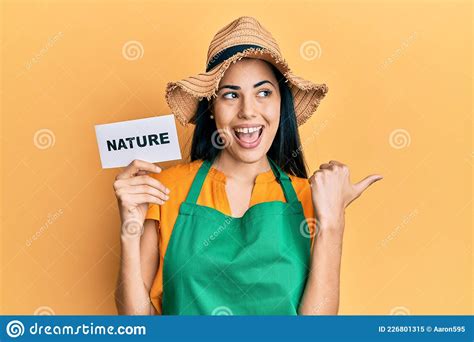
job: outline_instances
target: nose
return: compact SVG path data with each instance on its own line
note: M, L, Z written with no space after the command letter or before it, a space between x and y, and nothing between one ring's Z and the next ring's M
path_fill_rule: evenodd
M246 119L255 118L256 116L256 111L255 106L251 98L243 96L242 95L241 107L239 111L238 117L242 119Z

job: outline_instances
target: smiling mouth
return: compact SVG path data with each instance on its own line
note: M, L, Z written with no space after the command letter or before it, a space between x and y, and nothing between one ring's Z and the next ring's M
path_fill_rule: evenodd
M263 125L258 125L251 127L244 127L234 128L233 131L238 143L243 147L247 148L251 148L256 147L259 143L263 130Z

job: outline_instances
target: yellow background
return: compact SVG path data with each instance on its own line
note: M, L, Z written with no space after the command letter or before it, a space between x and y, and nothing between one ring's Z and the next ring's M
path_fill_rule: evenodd
M374 172L386 177L372 186L347 209L341 281L341 314L473 314L472 261L472 182L473 167L472 124L472 5L467 1L314 2L305 1L215 2L65 1L3 1L2 6L1 102L2 112L1 314L115 314L114 291L119 259L119 216L112 183L119 169L102 170L93 125L170 113L163 96L166 83L204 70L208 44L219 29L240 15L253 15L275 36L291 68L298 75L329 86L329 92L317 112L301 129L305 155L312 172L331 158L349 165L353 183ZM143 46L143 56L135 61L124 58L123 45L136 40ZM183 153L187 157L192 130L178 127ZM305 43L315 41L321 46L315 59L300 49Z

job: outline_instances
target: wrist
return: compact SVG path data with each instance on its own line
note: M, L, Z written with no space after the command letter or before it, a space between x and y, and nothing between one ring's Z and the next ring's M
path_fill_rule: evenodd
M321 233L325 232L327 236L332 236L336 237L339 235L343 236L342 235L344 231L345 223L344 215L340 215L339 217L335 217L330 219L320 219L318 223L319 227L319 232Z
M330 225L326 223L321 223L320 228L318 232L315 237L315 244L319 246L320 249L325 249L325 250L329 249L334 250L342 249L343 235L344 231L343 229L343 225L339 224L332 224Z
M319 234L315 238L312 256L313 265L319 264L327 262L331 264L339 264L342 257L343 238L343 234L341 232L333 231L327 231L321 230Z
M141 236L139 235L133 235L129 234L126 232L121 232L120 237L121 243L126 245L130 245L139 244L141 239Z
M328 244L337 244L342 243L343 237L343 232L331 229L321 229L319 233L316 235L316 239L315 243L319 243Z
M143 219L135 217L136 216L132 216L122 220L121 227L121 239L124 240L137 240L139 241L144 232L144 223Z

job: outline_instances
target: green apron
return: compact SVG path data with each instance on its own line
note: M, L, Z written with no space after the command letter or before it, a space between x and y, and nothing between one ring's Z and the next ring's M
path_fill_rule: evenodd
M305 220L302 204L298 199L289 177L268 157L271 166L277 180L282 187L287 202L277 201L264 202L251 206L242 217L236 218L224 214L213 208L196 204L198 199L202 186L213 161L204 161L197 173L186 199L180 206L179 213L164 257L162 311L164 315L296 315L305 286L308 274L310 257L310 238L299 231Z

